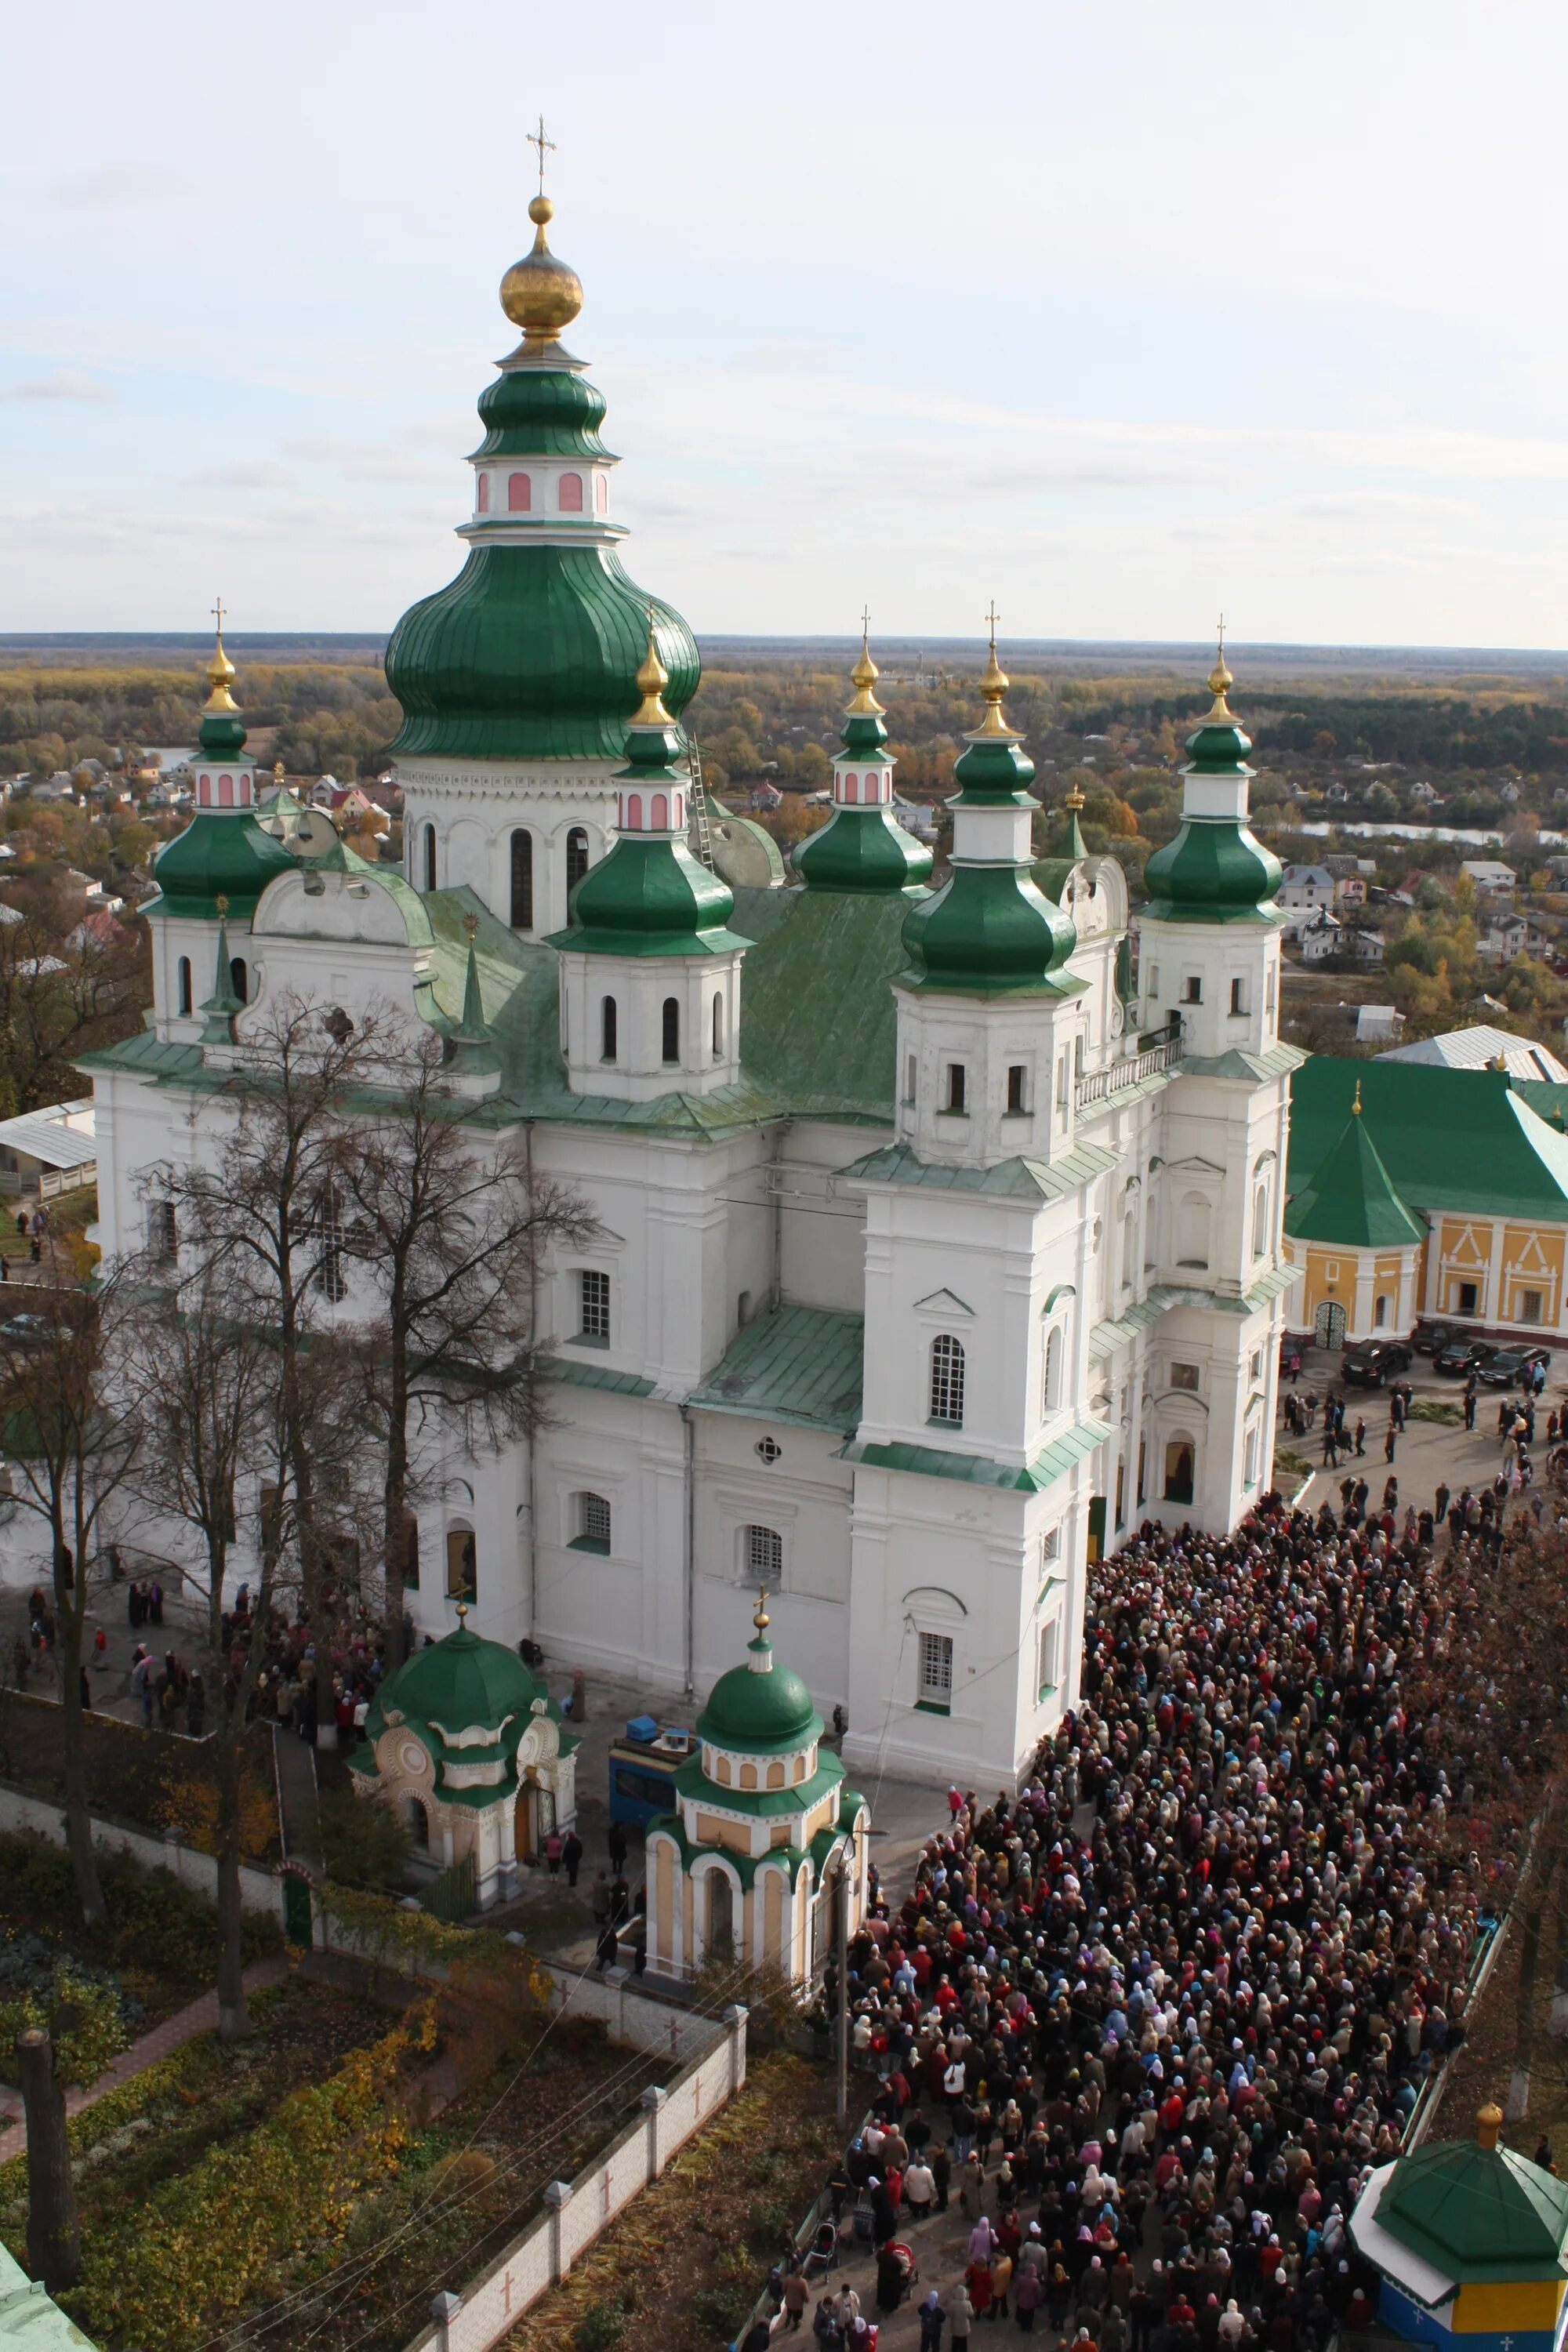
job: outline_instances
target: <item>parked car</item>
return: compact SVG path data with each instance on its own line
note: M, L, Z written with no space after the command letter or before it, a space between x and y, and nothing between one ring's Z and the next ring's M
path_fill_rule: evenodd
M1527 1370L1532 1374L1538 1366L1549 1370L1552 1360L1551 1351L1543 1347L1507 1348L1496 1350L1489 1360L1480 1370L1480 1379L1488 1384L1504 1387L1518 1383Z
M1407 1370L1414 1360L1412 1348L1402 1342L1372 1340L1358 1345L1346 1351L1342 1362L1342 1376L1345 1381L1382 1387L1389 1378Z
M1479 1372L1499 1352L1494 1345L1461 1337L1451 1341L1439 1349L1434 1359L1434 1370L1442 1374L1467 1375L1473 1370Z
M1465 1336L1463 1327L1438 1320L1421 1318L1415 1324L1410 1343L1416 1353L1435 1356L1443 1347Z

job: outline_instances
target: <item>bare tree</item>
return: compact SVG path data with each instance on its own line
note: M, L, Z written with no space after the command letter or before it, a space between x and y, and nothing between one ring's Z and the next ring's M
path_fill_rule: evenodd
M55 1613L59 1630L67 1840L79 1898L88 1925L100 1924L105 1916L89 1818L84 1717L83 1655L92 1561L101 1522L129 1477L142 1436L138 1399L123 1376L124 1344L134 1307L126 1278L118 1274L84 1290L56 1265L28 1291L26 1309L0 1325L0 1421L16 1502L48 1528Z
M143 1270L165 1278L147 1289L126 1372L146 1401L133 1483L142 1501L163 1517L183 1522L199 1544L200 1560L184 1565L184 1582L203 1601L202 1667L216 1773L218 1942L218 2026L222 2039L238 2040L249 2030L243 1987L241 1878L243 1810L250 1706L266 1655L289 1519L289 1448L279 1405L281 1357L270 1336L245 1314L234 1293L231 1259L222 1256L169 1282L167 1263ZM230 1561L247 1508L256 1523L258 1570L248 1626L233 1624L225 1605Z
M318 1743L328 1748L337 1740L328 1607L352 1549L346 1540L362 1448L347 1410L349 1359L327 1307L342 1296L343 1177L352 1151L348 1104L374 1059L374 1033L294 996L277 1002L218 1100L218 1125L196 1135L191 1160L151 1172L147 1196L170 1220L164 1244L186 1265L214 1270L236 1314L268 1338L277 1350L277 1419L305 1612L314 1634Z
M531 1168L526 1140L486 1135L465 1123L472 1110L452 1092L440 1039L428 1033L401 1041L387 1061L385 1101L356 1123L353 1148L342 1163L350 1202L347 1249L364 1270L380 1311L361 1334L359 1358L366 1405L382 1448L381 1546L384 1576L385 1654L389 1671L402 1661L411 1507L441 1473L439 1461L416 1444L416 1432L428 1418L468 1452L491 1451L537 1425L540 1416L536 1306L540 1264L553 1249L580 1247L597 1229L584 1202Z

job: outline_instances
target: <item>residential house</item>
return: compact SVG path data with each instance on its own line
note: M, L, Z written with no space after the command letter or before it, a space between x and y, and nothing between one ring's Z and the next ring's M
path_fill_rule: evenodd
M1303 925L1297 937L1296 945L1300 960L1304 963L1320 963L1342 951L1342 926L1332 915L1321 911Z
M1483 1022L1408 1044L1379 1057L1379 1061L1432 1065L1455 1069L1506 1068L1516 1079L1568 1086L1568 1067L1542 1045Z
M1468 859L1461 862L1459 872L1473 881L1479 897L1485 898L1511 898L1517 887L1518 878L1515 870L1500 861L1491 859Z
M1289 865L1285 869L1276 903L1286 911L1300 909L1313 910L1332 908L1335 898L1334 877L1326 865Z

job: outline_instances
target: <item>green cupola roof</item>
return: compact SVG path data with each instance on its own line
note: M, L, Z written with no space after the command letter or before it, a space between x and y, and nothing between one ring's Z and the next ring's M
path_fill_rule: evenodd
M1285 1229L1293 1238L1326 1243L1347 1248L1406 1248L1424 1240L1425 1230L1397 1194L1371 1135L1363 1112L1359 1080L1350 1117L1339 1139L1317 1167L1308 1187L1286 1204Z
M747 1664L731 1669L718 1679L696 1724L698 1738L714 1747L733 1751L771 1753L804 1748L821 1737L824 1726L803 1680L794 1670L777 1665L768 1639L764 1596L755 1615L756 1637L748 1646Z
M1247 824L1247 785L1254 772L1245 758L1252 746L1230 711L1225 696L1234 678L1224 662L1222 650L1207 682L1215 699L1207 717L1187 740L1183 820L1175 839L1151 856L1145 869L1149 918L1184 923L1278 922L1280 919L1272 904L1282 877L1279 861L1254 836Z
M1559 2279L1563 2276L1568 2236L1568 2184L1500 2142L1502 2115L1496 2106L1480 2110L1476 2138L1429 2143L1397 2159L1377 2204L1376 2221L1396 2241L1446 2276L1462 2284Z
M1068 995L1080 992L1083 983L1062 970L1078 941L1072 921L1041 892L1034 878L1030 838L1037 803L1027 789L1036 772L1001 707L1009 681L1000 667L993 635L988 663L979 686L987 711L953 771L961 791L948 804L955 814L951 874L941 889L910 908L900 934L912 968L900 982L910 988L985 995L1009 994Z
M641 698L626 734L627 765L619 772L621 827L612 850L581 879L572 897L570 927L552 936L550 945L581 952L658 958L720 955L745 948L750 942L727 929L734 900L727 884L691 856L676 813L691 787L689 775L674 766L679 737L662 698L668 682L650 608L645 657L633 680Z
M149 917L179 916L220 921L226 912L248 920L267 884L279 874L291 870L295 862L281 842L259 824L253 808L199 806L185 829L159 852L153 869L159 895L146 905ZM236 673L223 647L220 623L215 655L207 671L210 691L201 717L201 750L209 759L237 761L245 747L246 729L230 690Z
M384 658L388 686L405 713L393 747L395 753L508 758L620 759L637 699L636 675L643 648L649 596L628 579L614 549L620 529L606 522L587 495L580 512L490 513L463 527L474 542L462 572L449 585L410 608L396 625ZM599 433L605 404L557 338L582 307L581 281L550 252L543 235L553 207L542 194L529 207L539 229L532 250L506 273L501 307L524 334L479 402L485 435L472 459L606 459ZM697 689L701 668L692 632L672 607L655 604L659 646L668 677L668 701L676 720Z
M791 857L797 872L810 888L868 893L902 892L920 885L931 869L932 853L899 825L889 798L867 799L868 780L876 778L879 793L889 793L893 761L886 751L887 730L873 690L879 676L863 636L862 655L851 676L857 692L846 710L841 737L844 753L835 772L835 811L827 824L797 845ZM846 772L853 772L859 799L849 803L843 782Z

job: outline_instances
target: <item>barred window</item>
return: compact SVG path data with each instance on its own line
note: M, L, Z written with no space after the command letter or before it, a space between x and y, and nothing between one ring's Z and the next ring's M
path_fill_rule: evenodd
M743 1529L742 1559L744 1580L752 1584L764 1584L775 1591L782 1580L783 1561L782 1535L773 1528L752 1524Z
M961 1342L951 1335L942 1334L933 1341L931 1351L930 1385L930 1420L957 1426L963 1423L964 1401L964 1354Z
M607 1499L596 1494L584 1492L575 1497L575 1534L573 1540L576 1548L607 1554L610 1549L612 1522L611 1507Z
M594 1270L582 1270L579 1275L580 1307L580 1338L608 1344L610 1337L610 1278L607 1274Z
M334 1187L323 1196L321 1215L321 1252L316 1274L317 1287L333 1303L341 1301L346 1294L347 1283L343 1269L343 1228L341 1200Z
M919 1671L918 1704L948 1711L952 1699L953 1645L952 1636L922 1632L919 1636Z

